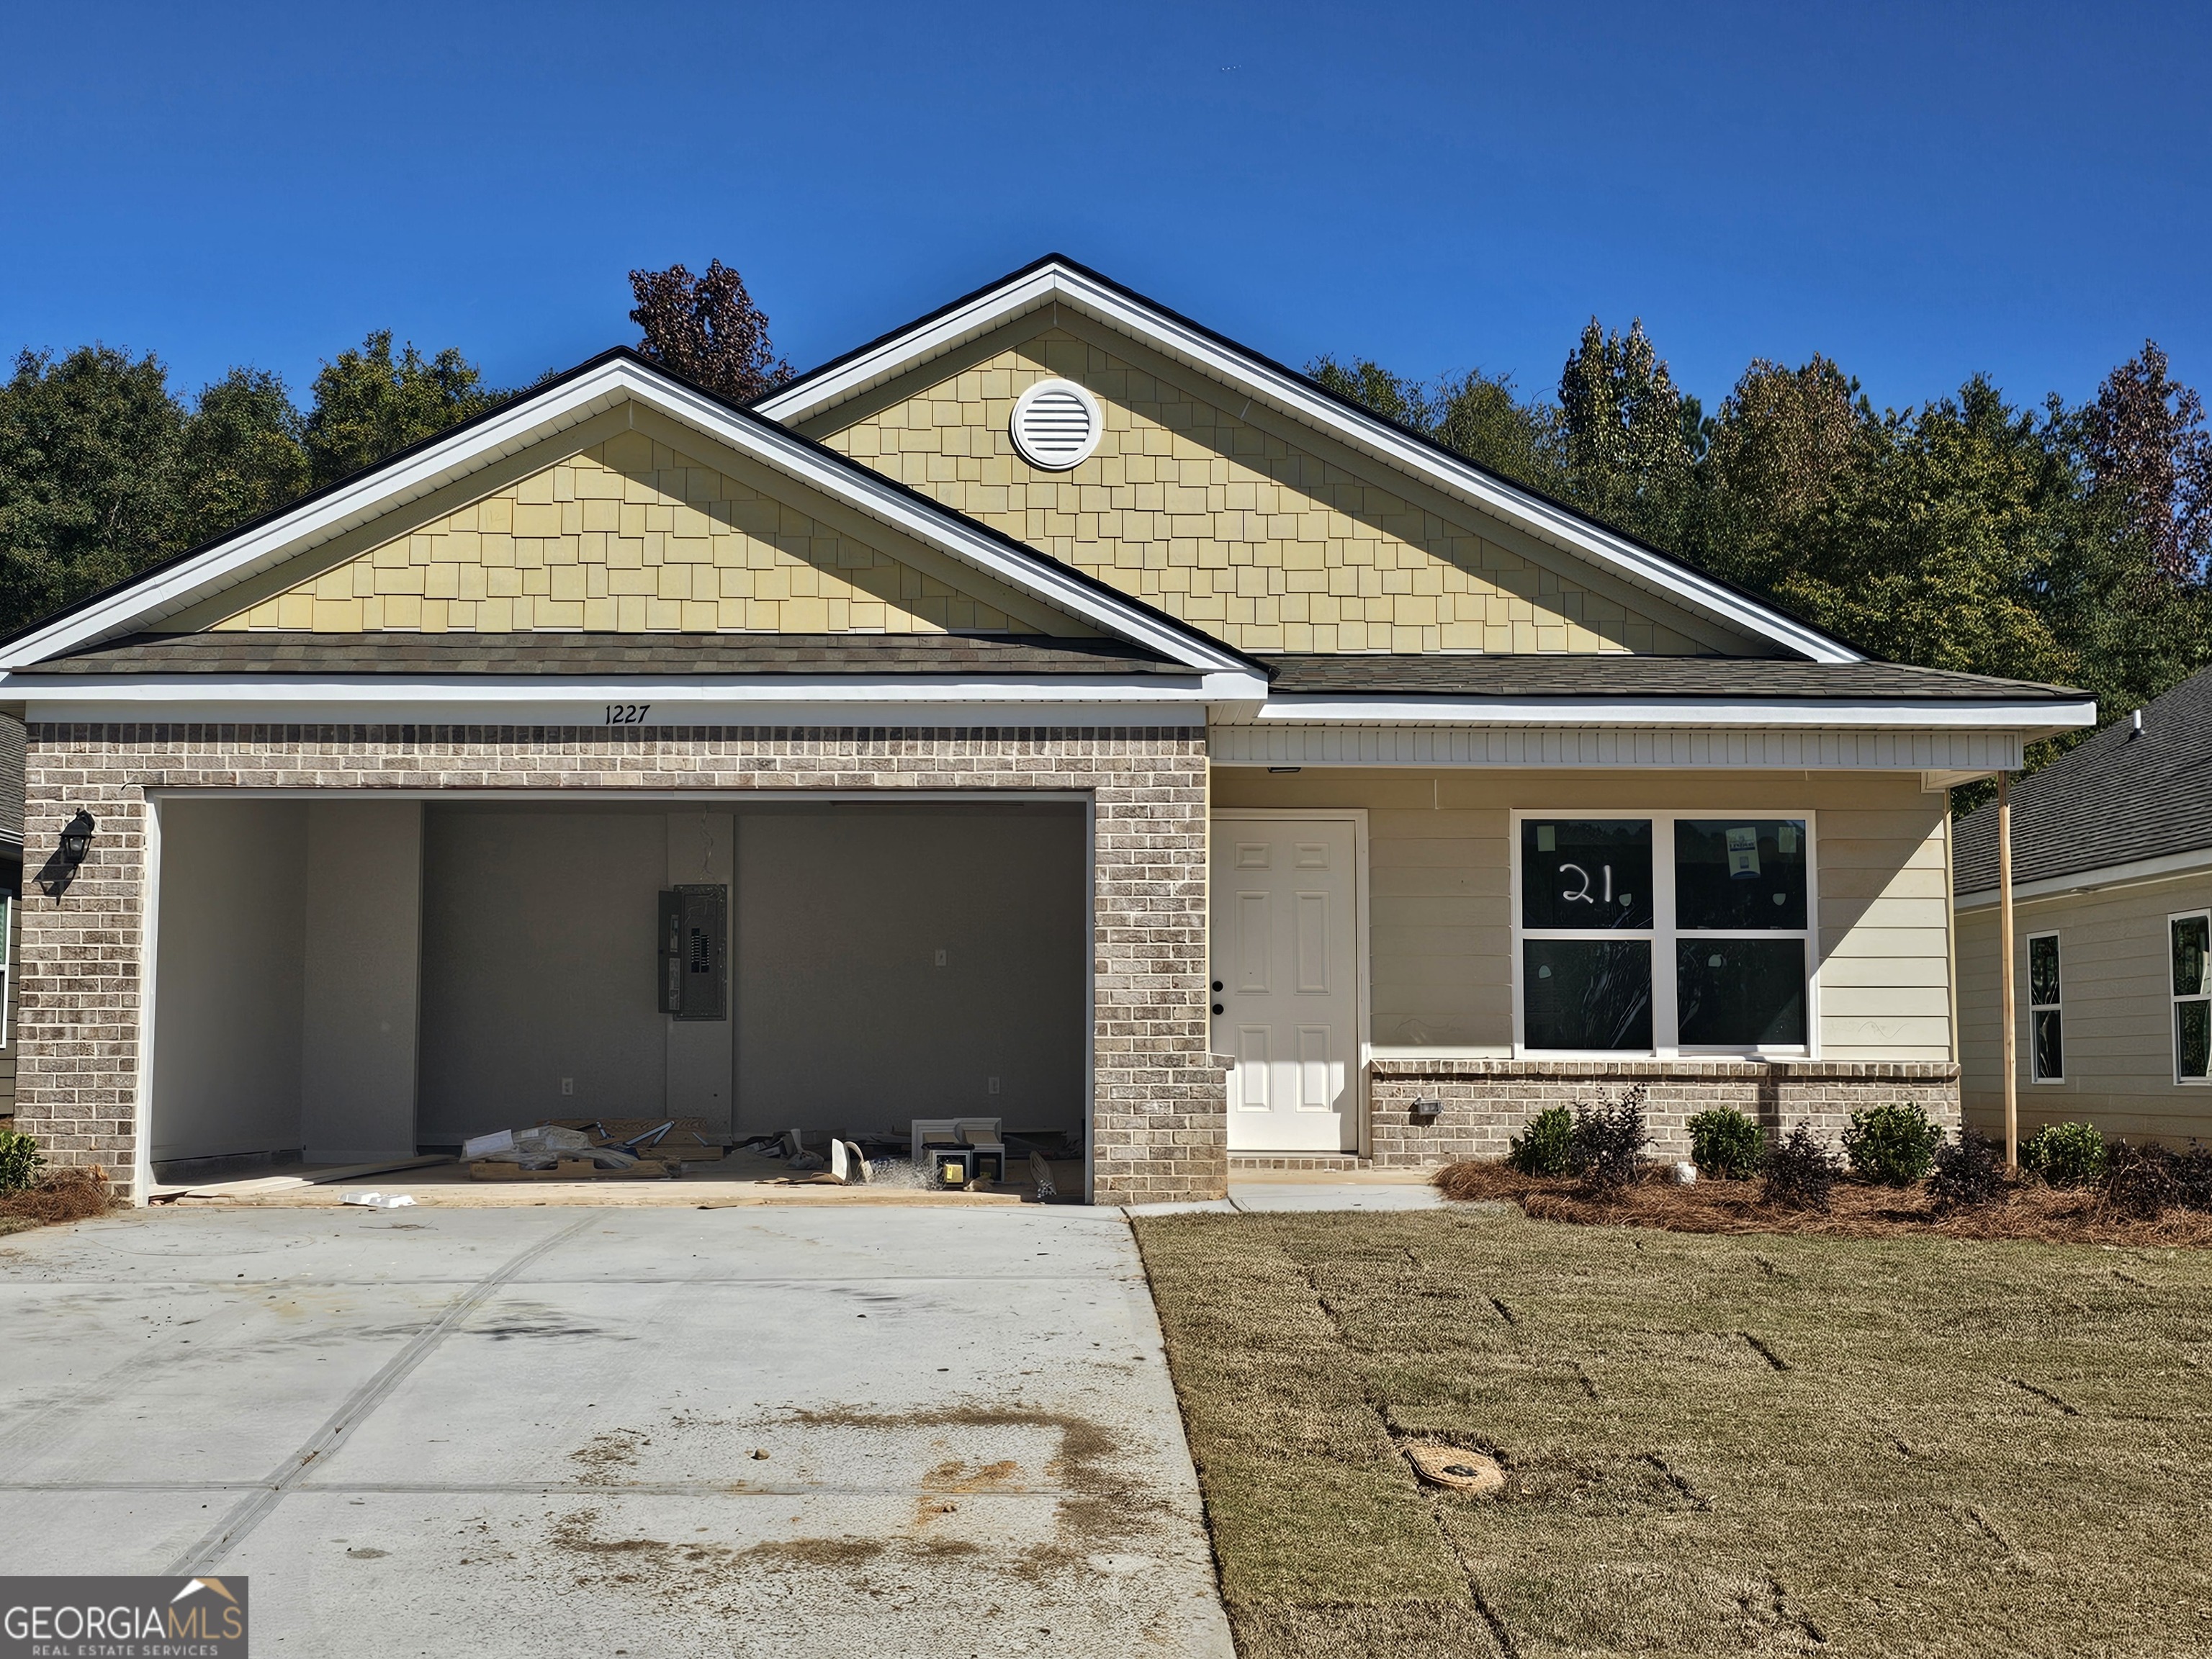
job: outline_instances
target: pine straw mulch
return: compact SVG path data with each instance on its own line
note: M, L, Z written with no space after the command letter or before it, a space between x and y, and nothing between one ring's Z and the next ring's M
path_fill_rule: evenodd
M2093 1190L2059 1190L2030 1179L2009 1182L2001 1201L1941 1212L1923 1188L1894 1188L1838 1179L1829 1212L1798 1210L1760 1202L1761 1182L1702 1179L1683 1187L1656 1170L1612 1197L1594 1197L1574 1178L1527 1176L1501 1162L1467 1161L1438 1170L1433 1183L1449 1200L1503 1200L1516 1203L1532 1218L1584 1224L1641 1226L1686 1232L1731 1235L1795 1233L1863 1239L1920 1237L2151 1248L2212 1248L2212 1213L2170 1208L2153 1220L2112 1209Z
M50 1170L28 1188L0 1195L0 1233L42 1225L63 1224L92 1218L125 1206L125 1201L115 1194L105 1169L96 1165Z

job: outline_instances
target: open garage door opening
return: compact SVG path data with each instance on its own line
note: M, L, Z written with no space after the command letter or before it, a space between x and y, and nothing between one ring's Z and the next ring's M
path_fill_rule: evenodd
M742 1139L783 1131L902 1142L915 1118L989 1117L1056 1159L1082 1159L1089 1108L1089 830L1080 801L534 801L170 797L162 803L148 1141L157 1181L193 1181L455 1150L471 1135L559 1119L689 1119Z

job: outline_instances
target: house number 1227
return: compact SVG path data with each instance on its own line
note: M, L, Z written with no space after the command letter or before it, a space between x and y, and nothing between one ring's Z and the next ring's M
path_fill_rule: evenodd
M605 725L638 725L645 722L650 705L642 703L617 703L605 705Z

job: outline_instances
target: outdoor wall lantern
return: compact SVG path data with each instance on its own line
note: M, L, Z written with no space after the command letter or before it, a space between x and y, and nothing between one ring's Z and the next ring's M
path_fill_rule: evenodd
M59 833L57 847L35 879L49 898L58 898L66 890L88 854L97 822L85 811L80 808Z

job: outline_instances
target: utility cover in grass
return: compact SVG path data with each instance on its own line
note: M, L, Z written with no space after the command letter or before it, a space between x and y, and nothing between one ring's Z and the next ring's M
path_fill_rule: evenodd
M1474 1496L1492 1496L1502 1491L1506 1482L1504 1469L1495 1458L1453 1445L1424 1442L1401 1443L1401 1449L1425 1482Z

